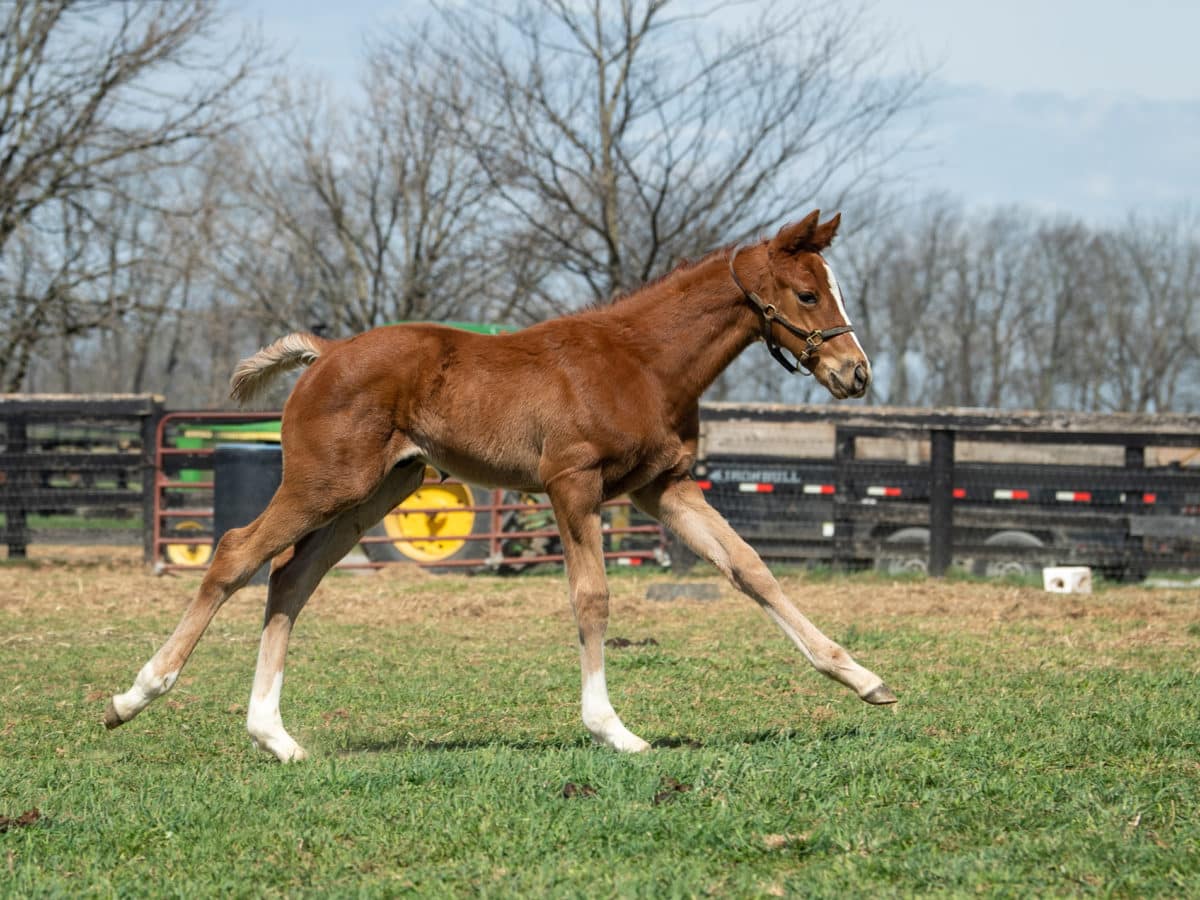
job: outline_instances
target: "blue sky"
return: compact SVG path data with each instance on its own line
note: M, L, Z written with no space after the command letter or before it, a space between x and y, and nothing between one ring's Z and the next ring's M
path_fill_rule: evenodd
M892 68L923 62L936 70L915 174L918 189L948 191L972 206L1010 204L1102 222L1119 221L1130 214L1159 215L1187 208L1200 212L1200 3L1193 0L1003 0L874 0L867 18L890 36ZM239 17L260 23L265 38L277 48L290 50L290 64L309 73L325 75L344 90L352 90L363 33L372 26L420 12L421 2L385 3L360 0L243 0L235 6Z
M873 14L896 29L896 61L922 59L936 66L938 81L930 111L929 151L921 181L960 195L972 203L992 205L1010 203L1102 221L1120 220L1131 214L1168 214L1186 207L1200 211L1200 69L1195 51L1200 29L1200 4L1191 0L1141 0L1137 3L1089 0L1006 0L1002 3L944 0L877 0Z
M1051 92L1070 97L1111 94L1157 100L1200 100L1200 69L1196 62L1196 46L1200 30L1200 4L1190 0L1139 0L1135 3L1109 0L1006 0L999 2L965 0L875 0L872 16L896 29L899 47L921 48L929 61L941 62L940 75L951 84L980 86L1008 93Z

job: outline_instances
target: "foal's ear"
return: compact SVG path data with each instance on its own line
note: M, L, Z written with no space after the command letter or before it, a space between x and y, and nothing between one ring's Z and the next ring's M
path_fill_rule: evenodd
M841 214L839 212L826 222L818 226L814 231L812 237L813 249L819 252L827 248L832 242L840 224Z
M840 212L824 224L819 224L820 210L815 210L800 221L783 227L769 245L772 254L780 253L790 255L802 252L820 252L831 244L840 223Z
M819 216L819 210L815 210L800 221L784 226L771 241L769 247L770 255L782 254L787 255L793 255L811 249L812 237L818 226Z

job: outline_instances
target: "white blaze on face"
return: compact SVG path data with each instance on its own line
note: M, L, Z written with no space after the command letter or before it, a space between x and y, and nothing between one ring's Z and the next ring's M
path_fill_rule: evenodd
M830 289L835 301L840 314L847 325L852 324L845 307L843 298L839 284L828 262L822 258L822 262L825 268ZM866 355L854 332L850 332L850 336L854 341L859 351L865 357Z

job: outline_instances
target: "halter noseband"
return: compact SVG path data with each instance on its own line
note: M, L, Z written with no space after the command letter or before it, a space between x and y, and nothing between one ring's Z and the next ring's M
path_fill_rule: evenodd
M820 346L830 338L854 331L853 327L849 324L821 330L806 330L794 324L780 313L775 305L766 303L756 294L745 287L734 269L734 261L741 248L740 245L734 247L729 259L730 274L737 287L761 315L762 337L773 357L790 373L802 372L807 375L812 372L801 367L810 360L815 360ZM784 356L780 346L774 337L772 323L776 323L794 335L805 340L805 346L797 356L800 366L793 364Z

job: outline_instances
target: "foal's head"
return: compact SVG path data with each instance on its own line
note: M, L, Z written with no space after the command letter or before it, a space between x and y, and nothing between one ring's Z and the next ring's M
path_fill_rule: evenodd
M770 333L773 340L796 356L802 366L809 371L838 399L863 396L871 380L870 363L850 324L837 280L821 254L831 243L840 223L840 213L824 223L819 223L819 211L814 211L801 221L784 227L767 245L767 271L757 285L757 295L768 311L763 314L776 319L771 324Z

